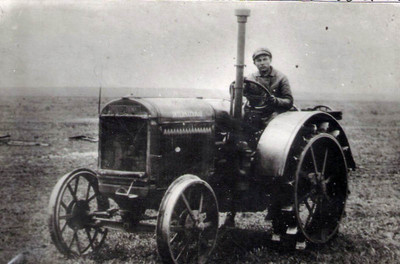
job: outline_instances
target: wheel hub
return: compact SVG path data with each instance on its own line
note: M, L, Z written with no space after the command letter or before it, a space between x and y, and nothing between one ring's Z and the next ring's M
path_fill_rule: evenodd
M68 206L67 212L70 216L70 217L67 221L68 226L73 229L81 229L85 227L90 220L89 212L90 210L89 205L86 201L80 200L78 201L71 201L69 205Z
M327 185L328 181L325 179L325 175L321 173L317 173L316 180L317 178L317 192L320 196L324 197L329 200L329 197L327 191Z
M194 229L202 231L204 228L204 217L195 210L193 210L193 215L195 219L193 220L191 216L189 215L186 216L185 224L185 228L188 229Z
M314 173L315 172L308 174L308 178L314 187L315 189L315 194L318 196L322 196L328 198L327 189L327 185L329 181L326 179L324 174L320 172Z

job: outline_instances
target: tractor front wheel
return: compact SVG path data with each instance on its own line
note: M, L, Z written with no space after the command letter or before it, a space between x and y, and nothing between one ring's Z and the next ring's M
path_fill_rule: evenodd
M106 211L109 207L109 200L99 193L98 184L96 175L93 171L86 169L79 169L65 175L58 181L53 190L50 198L49 207L49 215L48 224L52 241L60 252L69 257L76 257L92 251L98 250L103 243L107 233L107 229L95 226L93 220L92 213L96 211Z
M215 245L217 237L219 216L218 215L218 206L215 194L211 187L207 183L196 176L192 175L183 175L172 183L164 196L160 206L156 231L158 251L161 258L164 263L205 263L212 251Z

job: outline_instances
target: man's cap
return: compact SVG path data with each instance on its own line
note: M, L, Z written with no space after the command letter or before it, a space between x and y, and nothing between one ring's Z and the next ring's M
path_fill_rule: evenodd
M258 49L254 52L252 57L254 61L255 59L255 58L261 55L266 55L270 57L271 58L272 58L272 54L269 49L265 48L260 48Z

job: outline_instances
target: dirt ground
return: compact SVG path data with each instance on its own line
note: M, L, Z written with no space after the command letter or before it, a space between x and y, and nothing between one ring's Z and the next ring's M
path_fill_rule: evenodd
M46 222L48 203L52 188L61 176L75 168L84 167L95 169L97 164L97 144L85 141L70 141L67 137L82 134L97 137L97 98L43 97L1 97L0 102L0 136L10 134L12 140L46 143L41 146L12 146L0 143L0 263L6 263L19 254L29 263L159 263L154 234L132 234L112 232L99 253L68 261L59 253L51 242ZM238 226L237 230L221 234L216 249L211 257L210 263L398 263L400 256L400 105L396 102L303 102L296 102L302 107L325 103L344 112L344 118L341 122L349 138L358 169L350 175L350 194L347 205L347 217L343 219L338 237L329 244L300 251L283 252L272 245L267 238L269 233L262 221L263 213L242 213L237 217Z

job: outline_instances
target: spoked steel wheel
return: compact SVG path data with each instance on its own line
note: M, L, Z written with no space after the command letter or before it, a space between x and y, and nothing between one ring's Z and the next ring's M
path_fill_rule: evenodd
M290 247L294 245L300 249L304 249L308 243L318 244L327 242L337 234L340 222L344 214L348 191L347 180L348 170L343 148L337 139L340 135L339 130L331 124L323 120L304 127L303 131L298 134L293 144L288 165L284 176L278 180L274 198L270 207L273 230L273 240L280 241Z
M157 227L157 243L159 255L164 263L205 263L214 248L217 236L218 228L218 206L215 194L212 189L207 183L196 176L192 175L184 175L173 182L167 191L162 201L160 206Z
M91 214L95 211L103 211L108 209L109 205L108 200L99 193L96 175L93 171L86 169L79 169L65 175L58 181L51 194L49 206L49 227L52 240L60 252L70 257L80 256L88 252L97 250L103 243L107 233L107 229L96 227Z
M336 234L344 211L347 194L347 168L342 148L334 137L328 134L323 133L316 136L311 139L302 151L296 172L295 191L295 209L297 222L302 233L306 239L314 243L325 243Z

